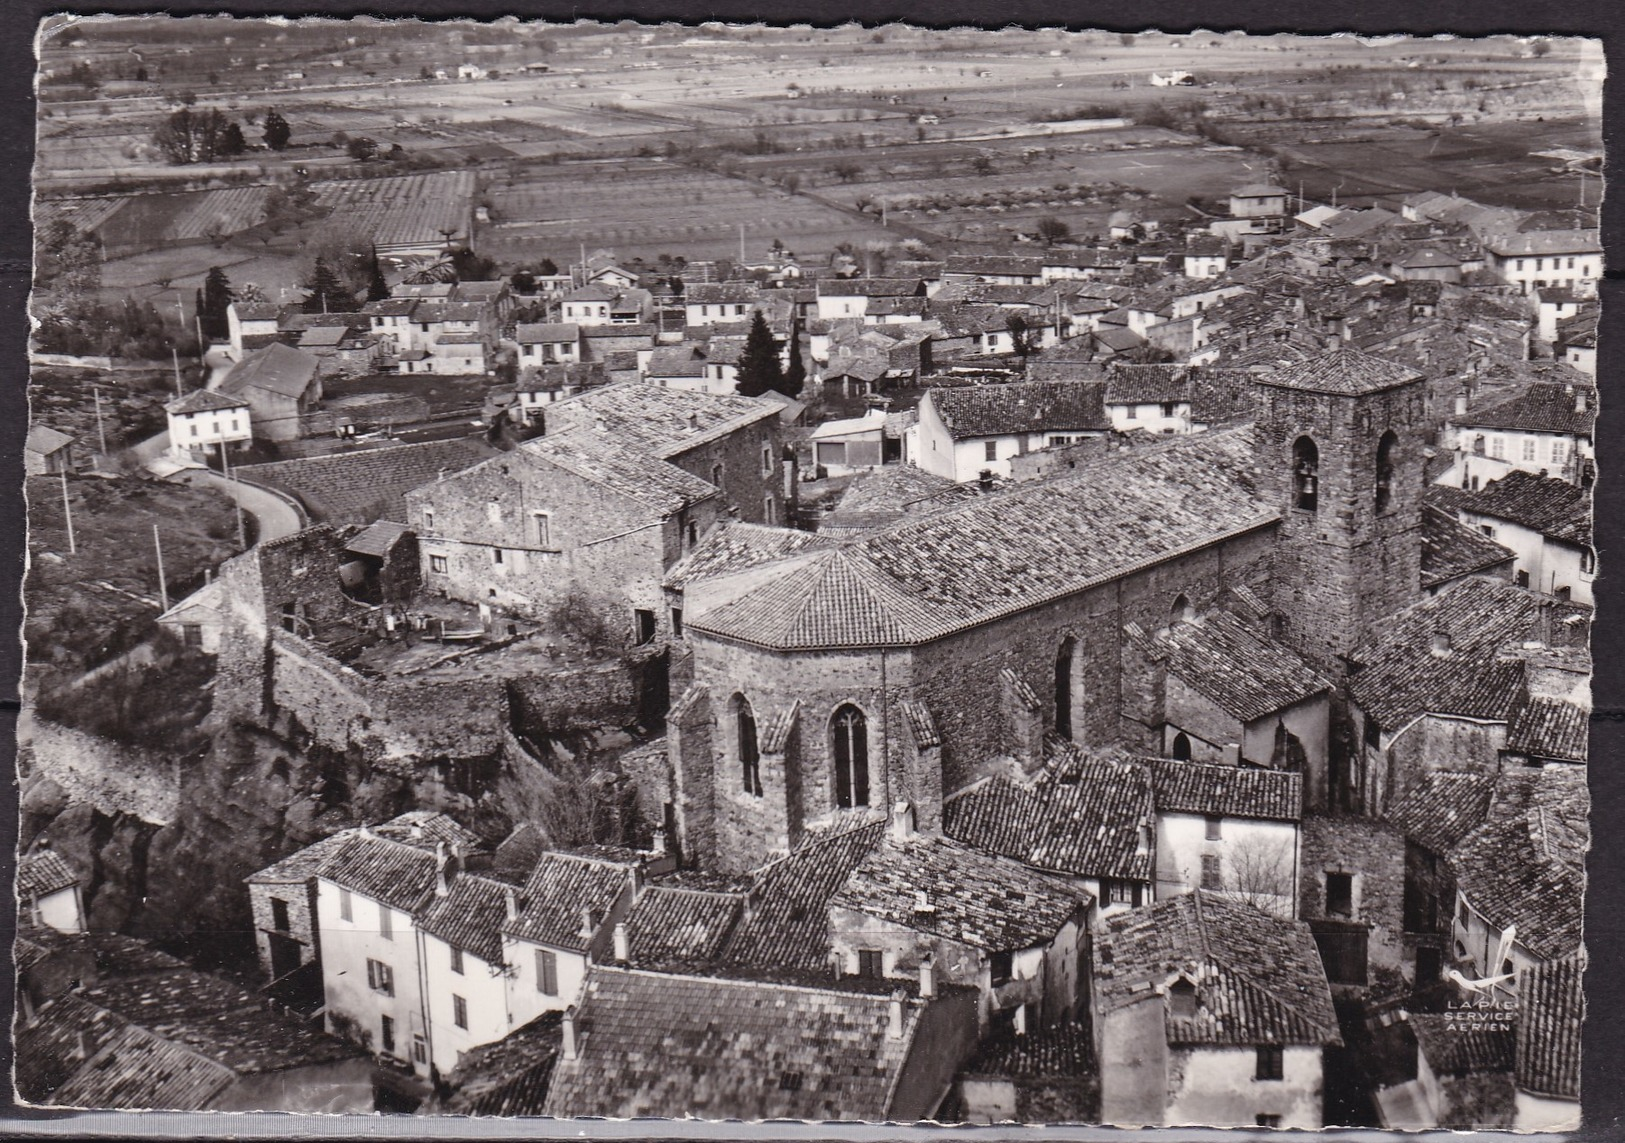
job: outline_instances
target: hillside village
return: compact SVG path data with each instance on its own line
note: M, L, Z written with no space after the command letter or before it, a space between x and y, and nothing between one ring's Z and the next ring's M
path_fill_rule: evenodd
M1429 191L1380 205L1339 207L1265 181L1211 188L1208 209L1163 219L1124 208L1089 242L1052 230L996 251L974 243L653 263L586 248L572 265L470 268L467 232L378 260L379 289L228 301L222 327L126 479L195 482L266 501L232 555L155 612L153 639L209 665L211 747L140 762L177 799L150 820L258 812L230 857L208 856L207 916L242 918L245 963L189 963L99 908L107 861L54 837L39 798L20 868L18 1092L43 1105L568 1116L1559 1130L1577 1124L1592 606L1599 237L1594 210L1525 211ZM91 479L91 441L37 422L27 456L36 482ZM69 791L89 773L44 726L31 765Z

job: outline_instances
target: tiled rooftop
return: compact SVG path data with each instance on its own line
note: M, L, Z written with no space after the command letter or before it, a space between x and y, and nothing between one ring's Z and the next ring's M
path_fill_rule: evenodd
M1467 575L1485 572L1516 559L1516 553L1483 535L1480 531L1462 523L1454 514L1432 504L1424 505L1422 516L1422 587L1434 587Z
M1053 768L1029 786L1003 777L994 777L944 800L943 829L948 835L989 852L1005 855L1038 869L1079 876L1150 880L1153 874L1150 847L1140 847L1140 827L1152 823L1154 809L1149 775L1145 767L1133 762L1080 755L1061 772Z
M799 846L795 851L763 868L754 879L751 908L739 921L721 952L721 962L736 969L771 971L787 968L814 971L828 971L830 951L827 908L830 899L879 841L885 826L877 822L839 833L817 836Z
M665 582L669 587L680 588L691 582L734 573L785 557L806 548L826 546L829 541L810 532L730 520L723 522L706 533L695 548L668 573Z
M353 452L243 466L236 470L243 479L280 488L302 501L316 518L335 524L366 524L378 519L405 519L404 493L438 479L441 473L458 473L494 455L496 450L479 437L448 440L406 444Z
M229 371L220 385L220 390L228 395L236 395L247 389L263 390L294 399L302 396L313 382L319 363L316 357L284 344L277 342L249 353Z
M708 966L716 960L744 904L743 892L717 892L663 885L646 888L627 916L630 963L636 967L671 971L692 970Z
M1098 382L1015 382L1010 384L932 389L928 397L952 437L957 440L990 436L1051 431L1104 431L1111 425L1102 405L1103 388Z
M1461 499L1460 510L1515 523L1534 530L1546 537L1580 545L1590 544L1592 511L1590 492L1568 482L1515 469Z
M1411 840L1436 854L1445 854L1482 823L1488 811L1495 784L1494 776L1489 774L1436 771L1426 775L1389 804L1384 816Z
M1154 758L1142 762L1151 773L1153 802L1158 813L1181 813L1277 821L1298 821L1302 814L1302 776L1294 772Z
M1515 710L1508 728L1507 750L1543 760L1578 762L1587 762L1589 751L1589 709L1577 703L1557 698L1531 696Z
M1511 431L1546 432L1590 437L1595 423L1597 402L1595 390L1557 382L1533 382L1504 398L1450 419L1459 426L1474 429L1499 429Z
M207 1108L216 1097L237 1080L231 1070L183 1046L133 1026L124 1026L114 1033L86 1063L71 1074L50 1098L51 1105L97 1109L195 1111Z
M1539 958L1550 959L1575 953L1581 942L1585 850L1589 847L1588 802L1585 768L1552 763L1542 768L1507 768L1499 777L1487 816L1448 856L1460 890L1488 921L1502 930L1516 923L1518 941Z
M686 507L717 494L717 489L706 481L639 448L627 446L610 433L600 433L589 427L554 433L523 443L521 453L570 472L615 494L635 501L664 517L674 515Z
M446 897L433 896L415 923L419 929L444 941L452 947L473 954L488 965L497 966L503 963L501 931L506 918L507 893L518 886L492 876L464 873L451 878Z
M1339 348L1311 356L1308 360L1280 367L1260 377L1262 384L1339 395L1358 395L1377 392L1422 380L1422 374L1407 367L1350 348Z
M449 1079L450 1093L444 1100L433 1101L423 1109L425 1113L492 1117L543 1116L560 1042L562 1013L554 1011L542 1015L498 1041L468 1050Z
M595 934L586 932L588 913L601 924L622 894L630 890L633 870L626 864L554 852L546 854L536 864L520 894L518 918L502 924L502 934L570 951L585 951Z
M1480 1073L1504 1073L1513 1070L1514 1036L1513 1030L1499 1026L1488 1028L1463 1023L1449 1014L1417 1013L1410 1016L1409 1025L1433 1073L1440 1076L1462 1076Z
M1169 671L1241 722L1252 722L1332 689L1330 685L1289 648L1264 635L1228 612L1214 611L1197 618L1172 624L1169 628L1143 640L1150 655L1166 662Z
M605 386L559 401L548 409L549 426L570 424L590 429L601 419L608 431L625 443L668 459L737 429L777 415L778 406L746 397L717 395L653 386L637 380Z
M52 850L43 849L21 856L18 861L16 876L16 888L19 901L24 903L79 884L80 878L60 854Z
M1578 1099L1580 1084L1581 1034L1585 1005L1582 984L1585 966L1582 954L1576 954L1533 966L1520 974L1518 982L1519 1007L1515 1051L1515 1080L1519 1088L1533 1094L1565 1099Z
M1330 991L1316 944L1305 923L1275 917L1251 906L1199 890L1109 918L1095 940L1094 968L1103 1014L1144 1000L1151 990L1168 985L1185 974L1197 985L1197 1014L1193 1017L1167 1016L1166 1029L1169 1044L1282 1045L1339 1045L1341 1040Z
M780 1118L886 1120L892 1091L914 1034L921 1002L905 1001L905 1035L895 1040L888 1035L891 999L884 995L758 982L659 975L640 971L594 968L578 1013L583 1036L579 1060L558 1060L546 1109L555 1116L690 1116L752 1120Z
M1082 887L1041 873L1018 862L948 838L918 833L908 838L884 837L830 900L830 909L847 908L909 929L992 951L1013 951L1048 944L1069 921L1082 914L1093 901Z
M758 583L689 621L689 627L749 643L785 648L920 643L1082 590L1169 555L1271 523L1277 516L1256 498L1251 432L1236 430L1201 433L1083 463L1066 476L941 513L847 542L839 549L801 554L764 569Z
M433 893L436 879L436 858L433 853L402 842L356 833L321 864L318 875L336 885L403 912L416 913Z
M167 414L178 415L218 410L247 408L249 403L242 398L207 389L198 389L182 397L169 402L164 406Z

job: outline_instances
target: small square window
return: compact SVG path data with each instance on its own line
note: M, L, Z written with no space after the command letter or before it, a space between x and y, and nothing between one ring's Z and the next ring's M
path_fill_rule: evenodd
M1328 916L1353 917L1353 876L1348 873L1334 873L1330 872L1326 874L1325 899L1325 908Z
M492 548L492 559L494 565L502 565L504 562L504 552L502 548Z
M998 460L997 441L986 441L984 447L984 459L989 462Z
M446 556L442 555L430 555L430 571L436 574L446 574L448 570L448 561Z
M285 900L273 897L270 901L273 919L273 927L280 932L287 932L290 928L290 921L288 904Z
M387 996L394 996L393 973L391 966L379 961L368 958L367 965L368 986L373 990Z
M1257 1049L1255 1079L1265 1081L1280 1081L1284 1075L1284 1049L1278 1045L1259 1045Z
M877 980L883 976L883 959L881 950L873 949L859 949L858 954L858 976Z

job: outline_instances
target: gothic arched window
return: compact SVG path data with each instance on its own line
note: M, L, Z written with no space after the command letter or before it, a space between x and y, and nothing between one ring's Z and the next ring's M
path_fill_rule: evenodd
M1318 509L1318 471L1319 461L1318 448L1310 437L1302 436L1293 444L1293 470L1294 504L1296 508L1312 512Z
M1189 622L1195 619L1195 610L1187 596L1181 592L1175 599L1170 612L1170 624Z
M1179 732L1174 737L1171 748L1171 755L1173 759L1181 761L1190 761L1192 757L1191 743L1187 735L1183 732Z
M1073 699L1073 663L1077 641L1071 637L1067 637L1058 648L1054 669L1055 730L1059 737L1069 739L1073 737L1072 703Z
M1378 514L1388 511L1391 505L1393 476L1393 451L1398 439L1392 431L1384 433L1378 444L1375 469L1375 509Z
M760 797L763 792L760 775L760 756L758 734L751 705L743 695L735 695L734 700L738 755L740 763L743 789L748 793Z
M831 722L832 754L835 770L835 787L836 803L839 808L849 808L869 805L868 737L866 715L855 706L846 703L835 711Z

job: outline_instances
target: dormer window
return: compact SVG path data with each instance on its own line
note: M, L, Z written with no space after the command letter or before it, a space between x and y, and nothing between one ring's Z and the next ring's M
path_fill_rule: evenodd
M1302 436L1293 445L1293 464L1294 506L1298 509L1311 512L1318 511L1318 448L1310 437Z
M1197 1015L1197 996L1195 983L1183 978L1170 985L1168 992L1169 1015L1175 1018L1191 1019Z

